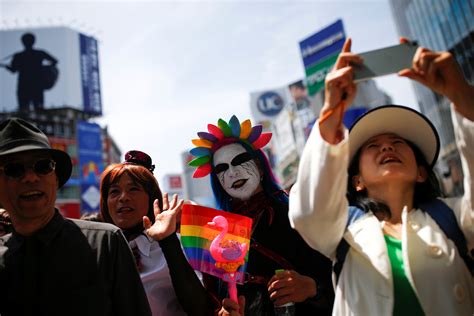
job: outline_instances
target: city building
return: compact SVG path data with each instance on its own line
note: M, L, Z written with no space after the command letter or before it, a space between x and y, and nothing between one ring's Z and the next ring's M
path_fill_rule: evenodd
M121 161L121 151L106 129L94 123L94 118L102 116L102 111L97 40L67 27L43 27L39 28L0 30L0 56L3 56L0 72L0 120L15 116L32 122L46 133L53 148L67 152L72 157L73 167L71 178L58 192L57 207L65 216L77 218L84 214L98 211L100 200L99 183L101 173L106 165Z
M184 194L184 198L192 201L200 205L214 208L216 205L210 182L210 175L202 178L193 178L192 176L196 168L189 166L188 164L194 157L188 151L184 151L181 155L181 159L183 171L181 181L182 179L182 189Z
M11 117L19 117L31 122L44 131L48 138L52 147L66 152L71 156L73 167L71 177L63 187L58 190L56 205L63 215L73 218L79 218L85 211L84 202L82 199L91 199L89 202L98 209L98 204L99 198L98 191L88 191L90 196L83 196L86 191L83 188L84 179L80 161L81 160L78 136L78 126L79 122L86 122L91 119L90 115L73 108L57 108L38 111L33 111L29 113L9 112L4 112L0 113L0 122ZM100 137L101 149L100 156L102 159L101 163L96 165L91 169L94 175L93 180L97 185L102 168L98 166L106 166L112 163L117 163L121 161L121 152L115 141L107 131L107 128L100 128ZM90 163L86 165L89 167Z
M467 79L472 83L474 82L474 3L469 0L441 0L433 1L411 0L390 0L390 5L399 35L417 41L419 45L438 51L450 51L458 61ZM453 127L450 117L450 101L415 82L413 84L420 111L426 115L433 123L439 132L441 143L440 158L437 165L437 169L443 184L445 192L449 195L459 195L463 193L462 182L462 171L459 156L455 146Z

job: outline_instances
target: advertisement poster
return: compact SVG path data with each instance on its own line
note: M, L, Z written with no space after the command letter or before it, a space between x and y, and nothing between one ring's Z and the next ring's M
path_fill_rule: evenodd
M83 213L93 212L99 210L100 196L99 188L100 176L103 170L102 145L101 132L99 124L84 122L78 122L77 127L77 140L78 148L79 168L81 183L81 209Z
M287 86L278 88L265 90L250 93L250 101L251 113L253 118L252 123L255 124L263 124L266 129L270 126L266 126L265 122L271 123L278 115L283 108L288 104L291 97Z
M323 29L303 40L299 44L306 75L307 88L310 95L313 95L320 91L324 86L324 80L326 75L332 68L340 51L341 51L346 38L343 25L342 20L337 20L337 21Z
M0 112L26 112L57 108L70 107L95 115L102 115L98 52L96 39L79 33L67 27L50 27L19 30L12 30L0 31Z

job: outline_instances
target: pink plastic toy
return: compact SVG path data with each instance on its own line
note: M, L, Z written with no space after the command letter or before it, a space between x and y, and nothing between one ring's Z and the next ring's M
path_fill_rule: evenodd
M245 243L241 243L237 241L228 239L224 241L224 238L228 231L228 222L226 218L220 215L214 217L212 221L208 223L208 225L215 226L222 229L218 236L215 237L209 248L211 255L216 262L216 267L223 269L226 273L224 275L224 281L228 282L228 288L230 297L233 301L238 302L237 297L237 291L235 277L235 273L240 265L244 264L245 256L249 246Z

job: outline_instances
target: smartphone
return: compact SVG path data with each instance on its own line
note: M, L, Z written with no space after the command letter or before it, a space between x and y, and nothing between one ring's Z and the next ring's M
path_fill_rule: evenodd
M363 58L363 64L351 64L354 68L354 82L358 82L376 77L399 72L401 70L407 68L411 68L413 57L418 47L416 40L411 42L405 43L358 54Z

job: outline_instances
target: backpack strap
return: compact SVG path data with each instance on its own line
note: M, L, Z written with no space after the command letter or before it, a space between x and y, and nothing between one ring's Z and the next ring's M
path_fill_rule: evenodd
M336 249L336 260L333 266L333 270L336 276L336 283L338 282L339 276L342 270L343 264L348 251L350 246L345 239L342 239L338 245ZM354 206L349 206L348 213L348 220L346 224L346 228L353 223L366 214L362 209Z
M447 237L454 242L462 259L463 259L468 269L474 277L474 259L469 254L467 247L467 242L463 233L458 224L455 216L453 210L442 201L438 199L435 199L427 203L420 205L420 208L432 217ZM346 256L350 246L343 238L336 249L336 261L333 267L333 270L336 275L336 283L337 283ZM346 228L365 214L361 209L350 205L349 210L349 216Z
M444 233L456 246L460 255L464 261L468 269L474 277L474 259L469 254L467 246L467 242L463 233L459 226L453 210L440 199L434 199L431 201L420 205L421 209L430 215L430 216L438 225Z

